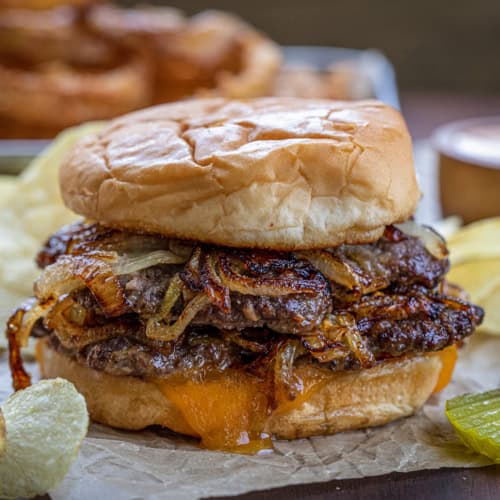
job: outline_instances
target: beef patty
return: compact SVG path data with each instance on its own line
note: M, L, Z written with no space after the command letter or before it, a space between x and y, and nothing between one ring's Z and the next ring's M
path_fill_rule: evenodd
M185 256L184 263L157 264L132 272L120 274L116 283L123 302L118 313L110 311L90 286L78 286L67 296L54 298L77 305L78 314L68 313L71 308L37 323L32 333L39 336L49 335L52 347L93 368L114 374L147 377L163 377L177 371L201 373L205 370L222 370L237 366L253 369L260 364L274 362L277 353L284 344L294 344L295 358L320 364L333 370L368 368L385 359L440 350L467 337L482 320L482 309L462 300L440 293L449 264L447 258L435 258L418 238L409 236L390 225L382 238L372 244L358 245L342 245L334 249L297 253L223 248L177 242L173 245ZM56 263L61 256L92 256L102 251L126 255L171 248L172 243L161 237L107 229L95 224L78 223L63 229L50 238L37 257L41 268ZM148 337L147 324L162 313L170 285L176 280L181 284L182 292L177 295L168 315L168 323L176 323L195 296L207 296L206 300L182 332L173 339ZM327 277L322 271L325 261L334 275Z

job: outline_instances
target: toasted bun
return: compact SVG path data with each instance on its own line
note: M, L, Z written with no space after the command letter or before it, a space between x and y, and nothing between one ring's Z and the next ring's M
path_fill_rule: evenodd
M268 421L266 430L278 438L289 439L327 434L385 424L399 418L413 414L429 397L436 384L441 367L439 356L427 355L386 363L375 368L357 372L331 373L331 379L300 406L288 411L279 409ZM88 368L49 348L43 339L39 344L39 358L42 376L46 378L62 377L70 380L85 397L91 418L95 421L118 428L136 430L152 425L160 425L185 434L193 434L172 402L168 400L154 383L128 376L115 376Z
M71 152L62 166L60 176L62 195L67 206L79 214L108 225L228 246L272 248L285 250L328 247L344 243L362 243L379 238L387 224L403 221L413 213L420 195L413 166L410 136L399 112L376 101L343 102L306 100L290 98L266 98L244 101L230 101L219 98L192 100L150 108L112 121L105 130L82 140Z

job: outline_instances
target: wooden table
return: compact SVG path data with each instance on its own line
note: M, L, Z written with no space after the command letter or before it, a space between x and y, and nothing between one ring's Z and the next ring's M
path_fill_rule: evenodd
M280 488L259 492L250 493L236 497L221 497L217 500L227 500L232 498L240 500L286 500L302 499L313 500L327 499L358 500L394 500L398 499L411 500L415 499L430 500L467 500L471 499L486 500L498 500L500 496L500 465L474 469L446 469L422 471L403 474L398 473L362 479L342 480Z

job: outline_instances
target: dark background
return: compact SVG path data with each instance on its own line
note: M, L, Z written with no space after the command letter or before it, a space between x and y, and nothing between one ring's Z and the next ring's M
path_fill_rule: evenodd
M209 0L149 0L149 3L161 3L178 7L187 13L192 14L208 8L216 8L236 12L282 44L329 45L359 48L377 48L383 51L395 66L400 86L403 90L430 90L490 94L500 94L500 0L304 0Z

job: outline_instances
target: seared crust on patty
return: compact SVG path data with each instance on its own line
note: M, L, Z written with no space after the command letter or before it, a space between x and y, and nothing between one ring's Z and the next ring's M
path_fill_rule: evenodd
M52 347L83 364L110 374L162 378L179 372L185 375L235 368L261 372L275 364L278 351L288 345L295 350L294 361L303 360L339 371L373 367L383 360L440 350L467 337L481 320L482 312L478 307L440 293L443 276L448 267L448 259L433 257L419 239L392 227L388 227L383 238L368 245L343 245L327 251L297 254L259 250L232 249L170 241L163 237L108 229L98 225L78 223L63 229L51 237L37 257L39 264L47 269L46 274L58 277L52 266L67 266L76 258L85 266L91 266L96 253L118 251L121 255L178 246L185 255L185 263L160 264L118 276L116 284L121 304L118 312L110 312L107 301L102 303L103 289L97 293L93 285L78 287L68 295L63 295L35 330L38 336L50 335ZM161 312L168 290L176 280L183 290L171 305L167 323L178 321L195 296L207 295L210 299L173 338L163 337L161 328L159 337L151 337L147 327ZM328 279L314 267L329 260L352 274L339 274L341 283ZM46 297L46 291L37 286L39 301ZM232 273L229 283L220 281L226 272ZM352 286L344 280L350 277L357 279ZM41 281L53 279L43 274Z

